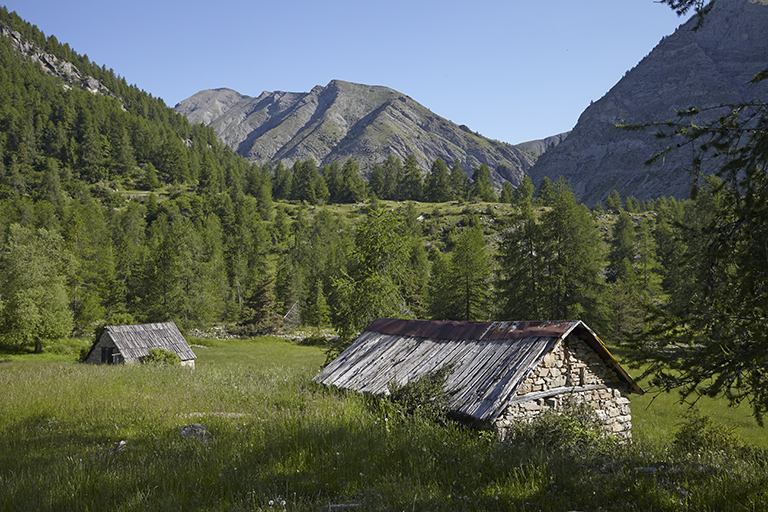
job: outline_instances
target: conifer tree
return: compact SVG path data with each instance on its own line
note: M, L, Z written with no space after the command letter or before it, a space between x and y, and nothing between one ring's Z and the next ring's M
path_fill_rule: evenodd
M403 199L400 195L400 184L403 180L403 165L401 159L391 153L382 165L383 179L383 187L378 195L380 199L391 200L399 200Z
M468 198L469 190L469 179L468 177L462 168L460 161L457 159L454 161L450 171L450 181L452 189L452 196L461 200L465 200Z
M313 205L318 203L315 191L315 180L313 174L318 172L313 160L305 161L296 160L292 168L293 179L292 177L290 199L298 201L303 201Z
M482 201L491 202L497 202L498 199L493 191L493 189L490 170L486 164L481 164L479 168L475 168L472 179L473 183L471 194L471 197Z
M514 189L508 181L504 181L502 185L502 189L499 198L499 202L503 203L510 204L514 203L515 199L515 194Z
M450 179L448 167L442 159L438 158L433 162L430 173L426 178L425 189L425 200L429 202L446 202L454 199L451 190Z
M499 268L496 278L497 302L497 316L502 320L539 320L547 318L544 307L547 302L545 295L546 267L543 257L544 245L543 228L537 219L530 201L521 201L519 212L512 214L509 222L510 228L504 232L499 248L497 259Z
M544 176L539 184L537 201L539 205L546 206L552 206L554 201L554 197L556 193L555 188L548 176Z
M637 252L635 226L631 216L625 211L621 211L613 227L610 251L608 256L609 264L607 271L608 281L614 281L620 278L625 259L631 265L635 260Z
M342 178L341 183L341 188L339 192L339 201L346 203L355 203L363 201L367 198L367 192L365 183L360 175L358 166L353 158L349 158L342 168L341 174Z
M605 206L608 211L620 211L622 208L622 201L618 191L615 189L613 189L606 199Z
M582 319L594 328L600 330L607 325L607 311L605 297L605 285L603 277L602 242L597 226L585 205L576 203L574 196L565 180L560 178L554 186L551 209L541 215L544 241L542 253L546 266L545 295L547 299L547 318L570 319Z
M518 187L515 191L515 203L520 205L531 204L534 196L535 188L530 176L526 175L523 179Z
M348 271L334 281L334 286L340 296L334 316L333 323L343 340L349 343L353 335L379 317L400 317L408 315L403 287L407 274L408 249L400 232L401 220L392 213L382 209L370 211L367 216L356 228L354 247L352 253L352 264Z
M492 270L481 225L476 220L471 226L467 227L459 238L451 255L449 290L450 302L448 311L450 319L469 321L479 321L488 319L490 304L490 278L492 274Z
M427 285L427 296L426 305L429 318L433 320L446 320L449 318L450 302L449 288L450 282L450 259L437 249L433 247L429 257L432 261L429 278Z
M403 169L402 179L399 185L398 199L402 200L421 201L423 194L423 180L422 175L415 157L413 154L409 154L404 164Z
M378 198L382 198L383 200L383 195L386 194L386 188L384 173L383 168L381 164L376 164L372 170L369 180L369 186L372 193Z

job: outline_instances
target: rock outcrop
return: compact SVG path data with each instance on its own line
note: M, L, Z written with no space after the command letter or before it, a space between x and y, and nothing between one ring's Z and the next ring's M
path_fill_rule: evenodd
M20 33L0 24L0 35L9 38L14 48L21 54L40 65L47 74L60 78L66 83L65 87L76 87L90 92L94 94L99 94L117 98L110 90L93 77L81 73L76 66L69 62L61 60L55 56L38 48L34 44L22 37Z
M648 168L644 162L670 144L669 140L654 138L654 131L628 132L616 129L614 124L622 122L639 123L676 119L675 111L692 107L703 108L748 101L754 98L766 98L768 84L753 85L747 84L757 72L768 67L768 0L716 0L698 30L694 30L698 20L695 16L665 39L602 98L584 110L573 130L563 142L540 157L530 174L536 184L546 175L553 180L562 175L573 185L575 190L588 205L604 200L614 188L624 196L633 195L640 199L664 196L688 197L691 190L691 179L687 170L691 162L691 150L674 152L662 161ZM710 172L717 165L715 161L708 163Z
M309 93L264 92L255 99L226 88L202 91L176 105L176 111L187 116L190 121L212 126L220 139L249 160L258 163L280 160L289 165L298 160L314 159L320 166L336 161L342 163L352 156L365 174L392 153L404 160L410 154L414 154L422 170L428 171L433 161L441 157L449 166L458 159L467 174L482 164L488 165L496 184L506 180L516 186L534 163L535 157L509 144L485 138L466 127L457 125L433 113L409 97L387 87L355 84L334 79L326 87L316 86Z

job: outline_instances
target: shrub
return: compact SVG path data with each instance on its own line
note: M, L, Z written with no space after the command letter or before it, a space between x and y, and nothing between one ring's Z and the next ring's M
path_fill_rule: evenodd
M564 399L559 409L549 409L529 421L519 421L510 428L507 434L508 438L514 439L515 443L522 443L549 448L579 448L591 446L606 437L603 424L598 417L593 407L586 403L570 398Z
M297 338L297 344L301 346L318 346L323 347L328 345L328 339L321 333L313 333L308 336L304 337Z
M150 348L148 355L142 358L142 362L160 365L168 365L173 366L181 364L181 359L179 355L171 351L160 348Z
M445 418L449 410L449 395L445 389L445 385L448 377L453 370L453 366L446 365L436 371L428 373L417 380L408 382L402 385L394 381L389 384L389 399L405 415L421 417L434 420Z
M690 409L685 416L685 420L680 423L680 429L675 433L672 445L683 453L722 451L728 453L743 447L743 442L734 434L734 429L718 424L712 423L708 416L702 416L697 409Z

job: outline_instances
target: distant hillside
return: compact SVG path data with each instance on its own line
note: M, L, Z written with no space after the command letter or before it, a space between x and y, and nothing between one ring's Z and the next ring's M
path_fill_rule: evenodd
M768 66L768 0L716 0L699 30L693 30L698 21L695 17L659 43L657 47L603 97L585 110L572 131L562 143L539 158L530 175L537 184L545 175L554 180L562 174L589 205L602 200L615 188L624 196L634 195L639 199L673 195L681 199L690 196L691 182L685 167L691 163L690 151L672 154L662 162L648 169L643 162L668 145L669 141L655 139L653 130L642 132L626 132L614 129L617 122L649 122L676 118L675 109L715 106L746 101L756 97L766 99L767 83L751 88L747 83L754 74Z
M534 163L535 157L509 144L485 138L466 127L457 125L433 113L409 97L387 87L363 85L334 80L325 87L317 86L307 93L265 92L255 98L227 89L202 91L176 105L176 111L185 115L193 123L202 123L213 127L220 139L252 162L264 162L280 160L289 165L298 160L314 159L320 165L344 161L353 156L365 173L392 154L404 160L410 154L414 154L422 170L428 171L433 161L440 157L449 164L458 159L467 173L484 163L491 169L493 179L497 184L506 179L516 186Z
M537 158L546 152L552 150L564 140L570 132L566 132L548 137L544 139L529 141L521 143L515 145L515 147Z

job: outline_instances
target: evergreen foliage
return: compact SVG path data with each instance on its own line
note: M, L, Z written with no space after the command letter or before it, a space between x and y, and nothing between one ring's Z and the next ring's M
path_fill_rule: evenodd
M766 255L768 236L768 110L763 102L758 99L741 104L717 107L708 111L715 120L697 125L700 112L696 107L678 113L679 119L653 125L659 137L673 139L667 149L649 160L654 161L681 147L690 149L694 156L689 170L694 181L692 195L696 203L686 211L678 243L659 232L662 259L677 260L677 276L666 273L663 282L674 285L669 303L654 306L647 331L635 339L638 361L647 365L645 375L661 390L679 390L683 399L703 395L724 397L733 405L747 400L759 424L768 410L768 373L765 368L768 355L768 334L765 327L768 316L768 259ZM664 1L680 14L694 6L700 16L707 15L700 1L682 1ZM719 166L713 178L702 173L703 162L717 158ZM751 83L758 83L768 78L768 68L756 75ZM649 125L624 127L628 129L647 129Z
M402 235L402 220L392 213L382 209L371 210L355 231L355 238L349 270L333 281L339 297L339 306L333 322L342 340L351 340L352 336L376 319L382 317L401 317L410 315L406 307L404 286L407 274L408 248Z
M446 313L446 319L469 321L475 321L488 320L490 309L490 280L492 272L482 228L476 220L471 225L464 229L456 244L452 253L445 292L449 301Z

